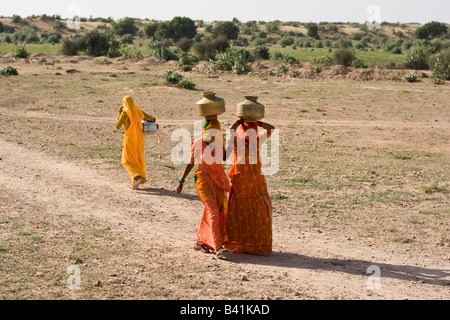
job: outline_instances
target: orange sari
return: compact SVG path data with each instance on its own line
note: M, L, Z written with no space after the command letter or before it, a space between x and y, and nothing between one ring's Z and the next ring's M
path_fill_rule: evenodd
M259 147L261 139L267 139L270 135L270 131L256 137L258 143L255 149L257 153L257 162L254 164L249 164L250 146L252 142L249 139L245 134L248 129L254 129L257 133L257 127L256 123L245 123L239 129L237 137L235 137L234 154L234 164L229 174L231 181L231 189L226 220L226 236L225 247L235 252L239 252L262 255L272 252L272 204L268 192L265 178L261 171L262 165L260 159L260 152ZM245 160L238 158L237 147L238 149L238 138L245 146Z
M221 157L219 161L208 161L208 154L215 158L215 150L208 149L214 144L209 145L204 141L207 136L206 129L202 138L196 140L192 143L191 162L199 165L195 174L196 180L196 190L204 206L203 212L197 235L197 242L200 246L205 247L215 252L222 247L224 242L225 222L225 215L227 207L227 194L230 190L230 186ZM220 125L216 119L208 128L214 128L220 131Z

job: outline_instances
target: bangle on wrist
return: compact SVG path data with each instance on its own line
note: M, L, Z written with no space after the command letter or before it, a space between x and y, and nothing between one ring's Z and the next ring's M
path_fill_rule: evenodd
M178 179L179 183L184 184L185 183L185 179L179 179L179 181Z

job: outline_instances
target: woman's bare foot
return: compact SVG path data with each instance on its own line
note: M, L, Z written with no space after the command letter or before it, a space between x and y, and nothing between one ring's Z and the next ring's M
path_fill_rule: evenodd
M137 177L134 183L135 184L130 187L133 190L137 190L142 183L143 181L142 177L138 177L138 179Z

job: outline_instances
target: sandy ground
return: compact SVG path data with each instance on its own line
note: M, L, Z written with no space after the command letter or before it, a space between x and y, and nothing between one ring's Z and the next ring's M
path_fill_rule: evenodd
M448 182L449 139L448 86L437 87L425 82L413 87L405 83L323 79L319 80L278 78L266 79L220 74L220 82L199 70L185 76L194 78L201 89L212 88L235 100L242 96L241 91L257 91L271 106L266 119L284 130L281 135L283 155L280 174L268 178L271 195L285 195L288 200L275 199L273 220L274 252L266 256L231 254L227 260L217 260L214 256L193 252L192 247L202 207L191 185L182 196L175 195L176 181L183 167L170 164L170 133L178 126L189 128L197 118L193 110L178 113L180 106L200 99L201 91L185 91L158 83L141 92L133 81L157 81L163 72L175 65L114 60L112 65L95 65L96 59L58 57L42 57L45 61L11 62L18 68L22 78L1 79L3 98L0 113L7 121L0 134L0 298L5 299L277 299L285 300L308 299L450 299L450 253L448 245L450 220L448 192L437 193L426 200L419 186ZM117 109L124 91L116 93L116 87L108 87L111 73L126 79L119 85L128 87L138 100L153 104L153 111L163 128L157 145L155 136L146 139L150 182L135 193L128 189L128 178L120 163L120 149L122 132L113 132ZM375 187L389 195L392 190L407 192L420 200L376 201L365 204L338 202L338 195L370 194ZM325 182L331 174L334 188L299 187L286 183L291 177L307 176L309 171L317 182ZM423 162L397 168L390 152L413 149ZM397 106L395 114L383 113L386 101L379 105L373 96L365 97L360 88L375 91L394 90L382 98ZM65 284L69 276L66 269L74 264L81 272L81 290L72 290ZM411 113L405 114L393 99L403 91L413 93ZM85 157L85 146L115 145L112 158L94 153ZM333 97L333 102L308 99L307 94L319 95L338 86L345 94ZM357 181L340 187L336 181L349 179L362 172L371 176L385 175L386 179ZM84 94L77 96L79 87L67 87L67 79L76 79L83 87ZM431 107L426 114L416 100L423 96ZM330 155L331 163L321 166L322 150ZM231 113L224 116L224 122L230 124L235 117ZM68 75L63 71L72 68L79 70L79 74ZM306 100L295 101L300 89ZM295 118L289 117L285 110L295 110ZM85 101L97 101L91 110ZM391 241L408 237L411 242ZM426 161L426 151L435 161ZM349 152L349 157L340 158L343 152ZM66 108L53 108L62 103Z

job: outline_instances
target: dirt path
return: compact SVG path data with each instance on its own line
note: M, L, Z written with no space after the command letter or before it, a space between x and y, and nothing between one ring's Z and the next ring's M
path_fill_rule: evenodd
M293 228L290 220L274 214L274 253L265 257L233 254L227 261L219 261L210 256L194 253L191 247L198 221L201 204L194 195L176 196L172 190L148 187L137 192L131 192L124 183L113 180L81 163L64 161L1 139L0 182L3 193L9 195L0 208L12 215L21 216L20 203L35 203L33 214L50 221L57 219L60 214L71 215L76 224L71 227L76 228L92 218L101 225L110 229L112 234L118 234L139 244L133 250L117 254L116 268L126 264L127 259L138 261L143 265L162 264L167 265L184 263L179 273L189 271L205 288L201 291L186 287L186 277L169 274L159 280L151 273L142 274L141 282L135 281L126 291L141 290L157 281L172 292L170 297L190 299L215 299L227 298L226 291L241 290L245 298L256 299L268 298L299 299L448 299L450 295L450 262L442 257L412 255L406 252L397 252L393 246L368 246L355 239L348 240L344 235L339 239L331 238L325 233L314 233ZM368 268L374 265L380 272L380 288L371 289L368 285ZM155 262L152 250L169 246L170 250L160 252ZM103 289L102 294L107 298L109 287ZM105 263L102 268L112 268ZM244 275L249 281L242 281Z

